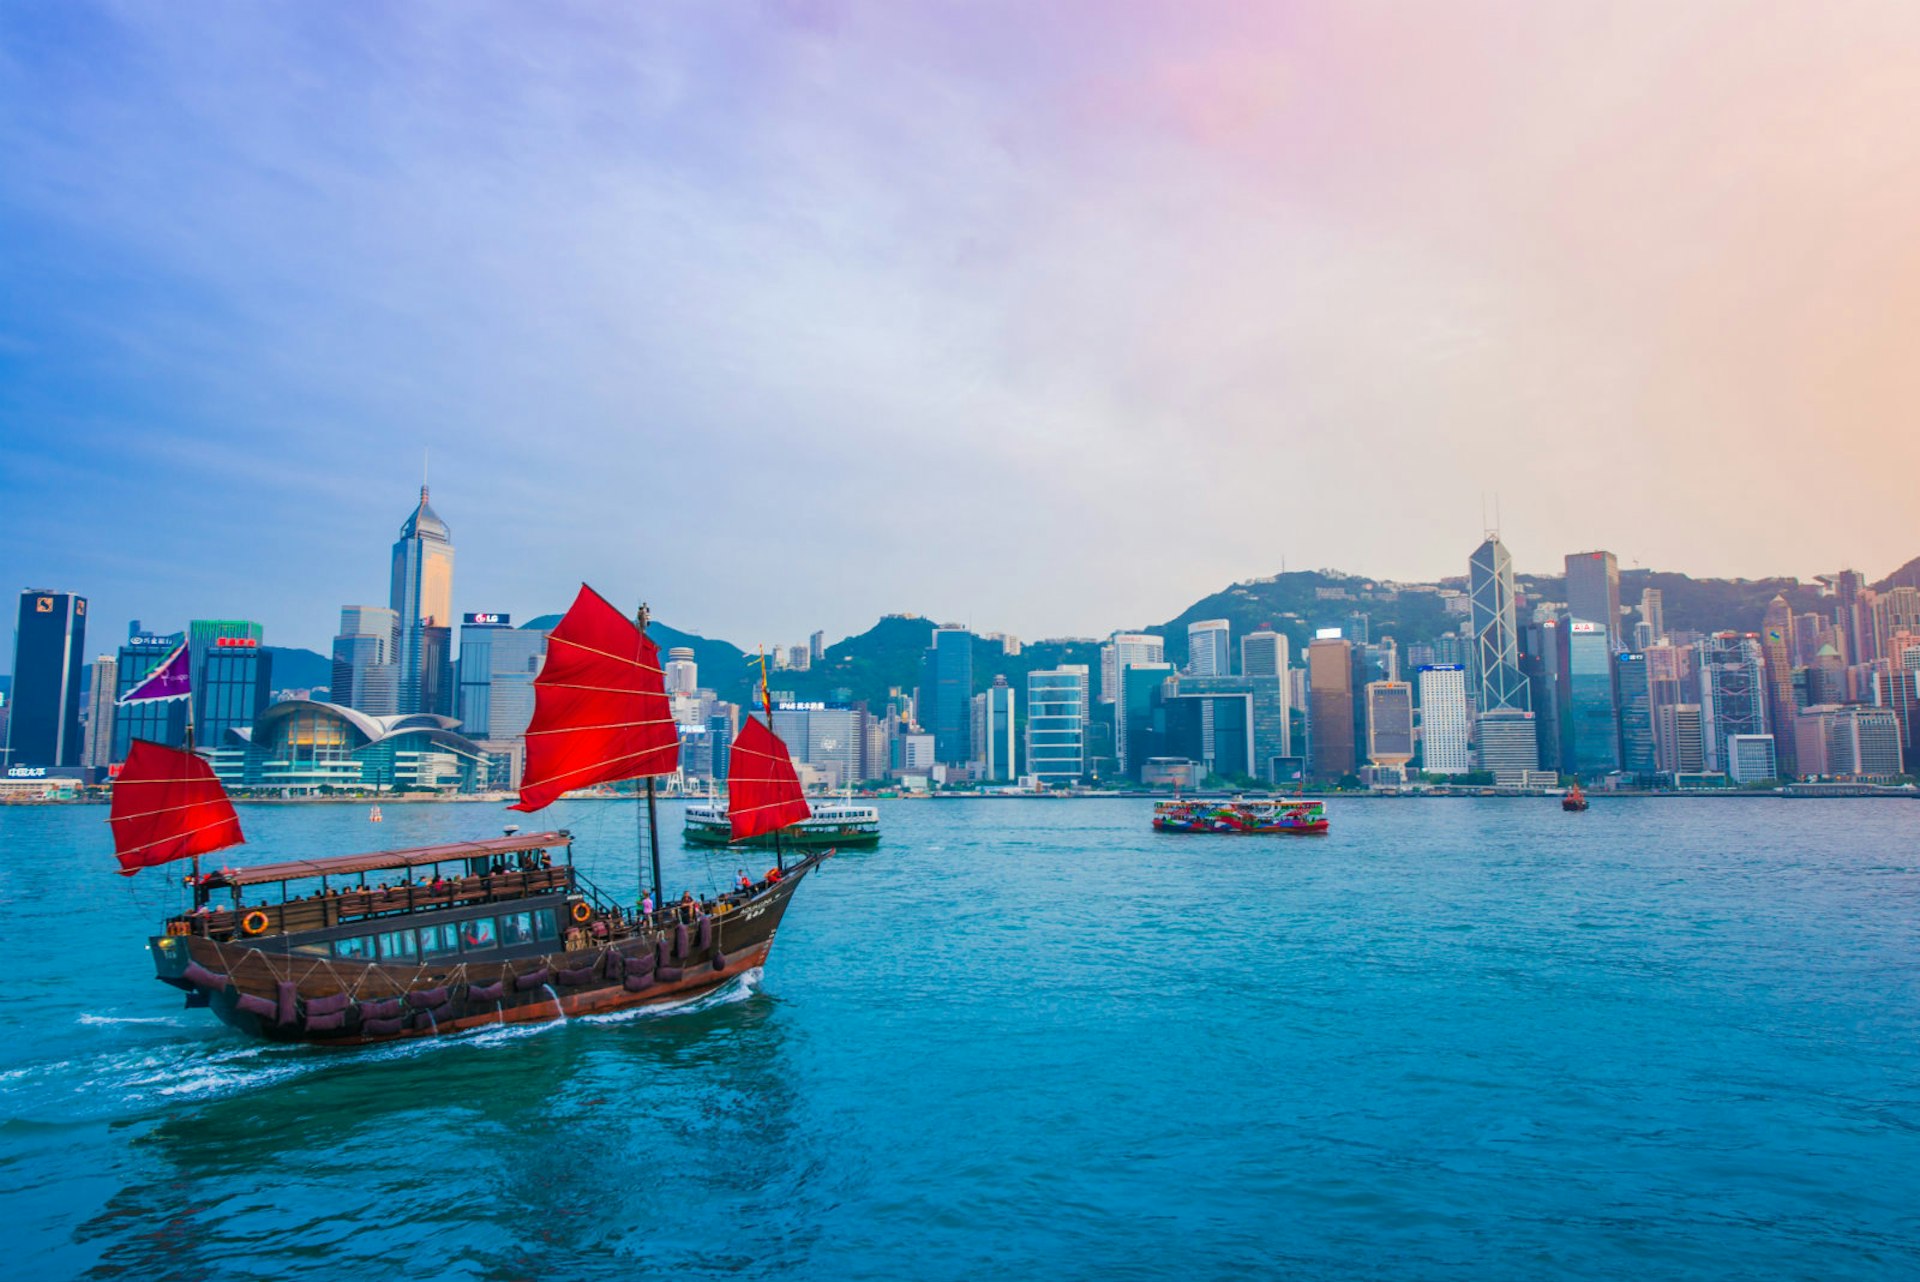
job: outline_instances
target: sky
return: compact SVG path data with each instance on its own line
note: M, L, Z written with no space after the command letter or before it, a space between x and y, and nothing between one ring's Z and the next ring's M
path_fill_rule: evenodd
M557 611L582 579L679 627L751 645L857 633L883 612L910 611L1028 637L1087 635L1163 620L1233 580L1319 566L1412 581L1459 573L1494 513L1522 571L1554 571L1566 552L1608 547L1622 563L1708 575L1885 573L1920 552L1920 75L1920 5L1071 2L180 5L26 0L0 7L0 587L66 587L89 595L99 650L134 616L167 631L194 617L255 617L274 643L326 648L342 603L385 603L388 550L426 472L457 547L456 610Z

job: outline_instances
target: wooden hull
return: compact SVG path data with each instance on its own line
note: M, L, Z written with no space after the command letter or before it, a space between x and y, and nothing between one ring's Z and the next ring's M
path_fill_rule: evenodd
M219 1019L248 1034L272 1041L351 1046L429 1036L493 1025L542 1021L685 1001L717 988L766 961L782 917L800 883L823 856L815 855L736 910L697 921L637 931L585 948L499 962L462 964L457 957L410 967L272 951L263 941L220 941L197 936L159 936L151 939L158 979L188 992L190 1005L206 1005Z

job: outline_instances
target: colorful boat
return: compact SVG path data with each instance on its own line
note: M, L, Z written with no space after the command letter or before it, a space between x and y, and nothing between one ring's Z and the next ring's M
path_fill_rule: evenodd
M352 1045L685 1000L762 964L797 885L832 851L821 851L709 899L663 904L653 780L678 768L678 744L656 646L645 634L646 611L631 621L586 586L552 634L539 676L518 811L538 811L573 787L644 778L647 808L639 823L642 886L650 867L652 893L631 909L600 891L571 863L573 837L566 829L414 849L291 860L201 874L200 857L244 843L235 811L208 763L190 750L137 741L114 787L111 822L123 872L192 858L192 908L171 917L151 944L157 977L231 1025L267 1040ZM807 816L784 744L751 718L734 745L736 830L750 835Z
M1155 803L1152 828L1161 832L1251 835L1312 835L1327 833L1329 825L1322 802L1299 800L1176 800Z
M1562 810L1569 812L1580 812L1588 809L1589 802L1576 780L1562 797Z

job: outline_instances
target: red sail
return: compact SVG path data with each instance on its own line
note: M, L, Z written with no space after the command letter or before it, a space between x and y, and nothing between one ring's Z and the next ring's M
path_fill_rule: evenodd
M113 786L109 819L123 875L131 876L143 867L154 866L239 845L245 841L234 808L208 762L193 754L136 738Z
M749 715L733 743L729 757L727 782L732 841L741 841L808 819L812 813L800 787L787 747L768 726L756 718Z
M673 773L678 764L678 739L656 646L632 621L584 584L572 606L549 636L545 663L535 680L535 712L526 736L526 755L519 801L512 809L529 812L542 809L566 791L600 783Z

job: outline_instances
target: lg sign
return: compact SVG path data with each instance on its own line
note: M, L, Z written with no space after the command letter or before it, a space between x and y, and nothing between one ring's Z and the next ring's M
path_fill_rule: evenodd
M505 626L509 624L509 615L502 613L492 613L484 612L476 613L470 612L463 616L465 623L469 625L496 625Z

